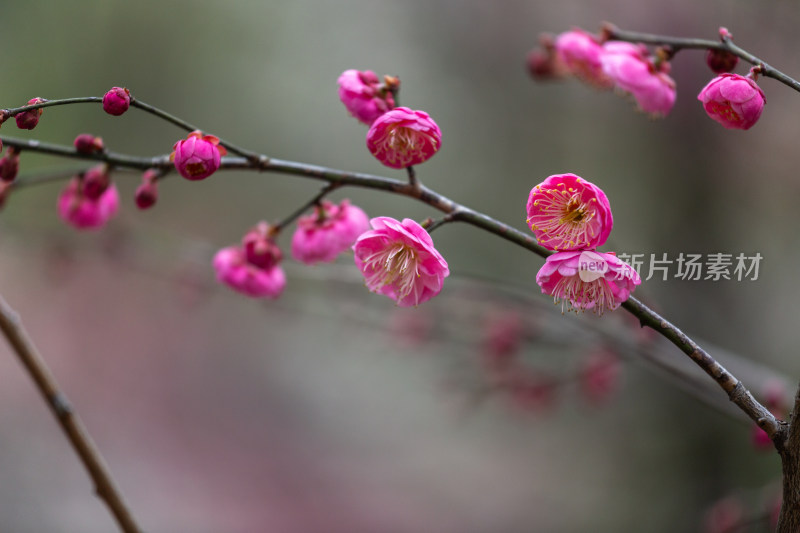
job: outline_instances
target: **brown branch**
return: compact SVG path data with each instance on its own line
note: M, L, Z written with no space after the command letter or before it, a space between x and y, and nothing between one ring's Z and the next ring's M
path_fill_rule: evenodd
M797 533L800 529L800 389L799 387L795 397L794 406L790 418L788 434L784 441L778 443L778 450L781 457L783 480L782 484L783 492L783 499L777 527L777 533Z
M96 494L106 503L122 531L126 533L138 533L142 530L137 525L120 491L117 487L100 453L79 417L58 385L55 379L21 323L19 316L0 295L0 328L22 364L30 375L42 396L53 412L67 437L94 482Z
M484 230L546 258L553 253L537 243L531 235L456 202L445 196L422 185L417 181L407 182L375 175L340 170L298 162L281 160L257 154L252 157L224 157L219 168L272 172L293 175L324 181L337 187L347 185L380 190L413 198L449 215L453 221L461 221ZM677 327L631 296L622 306L639 319L641 324L652 328L676 345L710 376L727 394L730 400L763 429L775 443L780 441L786 426L756 400L743 384ZM25 150L29 150L76 158L101 160L115 167L141 168L170 168L171 164L166 155L149 158L135 157L108 152L90 156L80 154L70 147L2 137L3 143ZM639 38L644 34L633 34Z
M692 38L681 38L622 30L611 24L606 24L603 31L611 40L615 40L669 46L673 53L683 49L698 49L726 51L760 68L758 74L775 79L800 93L800 82L771 66L753 54L735 44L728 38L717 41Z

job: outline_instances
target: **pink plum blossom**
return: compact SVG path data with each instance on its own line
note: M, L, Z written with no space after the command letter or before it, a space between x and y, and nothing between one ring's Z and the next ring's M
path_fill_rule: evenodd
M321 262L332 262L342 252L351 248L357 237L369 229L369 220L365 212L358 207L350 204L346 198L338 205L326 200L316 207L313 214L299 218L297 228L292 237L291 250L294 259L306 264L313 264Z
M556 54L561 64L565 66L569 72L581 80L599 88L609 88L613 87L613 81L603 70L600 58L604 50L595 37L581 29L575 29L559 35L555 41Z
M19 129L26 129L31 130L36 127L43 112L42 107L17 114L15 117L16 124ZM44 98L37 97L28 101L27 105L32 105L45 102Z
M527 222L541 245L549 249L560 251L597 248L605 243L613 227L613 218L608 198L600 188L576 175L569 173L550 176L531 190L527 204Z
M130 92L127 88L117 87L112 87L104 96L102 101L103 109L109 114L116 116L121 115L127 111L130 105Z
M753 79L736 74L724 73L709 82L700 92L698 96L708 116L726 128L747 130L755 124L761 116L766 100L764 94Z
M668 74L671 65L666 61L662 61L657 64L648 56L647 50L644 46L618 41L609 41L604 44L601 62L604 73L610 77L618 89L632 95L636 101L640 110L654 116L666 116L671 110L674 105L676 97L675 82Z
M103 225L117 212L119 204L119 196L116 186L112 183L107 185L105 189L95 198L91 198L85 194L83 179L75 177L67 185L58 196L57 207L59 216L67 223L79 229L88 229L97 228Z
M398 107L381 115L372 125L367 134L366 142L369 150L381 163L392 168L404 168L424 162L433 156L439 149L441 145L441 130L428 114L422 111L418 111L405 107Z
M360 71L352 69L343 72L337 80L339 87L339 95L340 99L352 116L369 127L382 114L394 108L395 104L394 97L388 85L382 85L376 74L372 71ZM389 81L399 83L395 78L388 77Z
M177 142L174 146L171 158L178 173L188 180L202 180L214 173L219 168L221 161L221 156L227 154L226 148L219 146L219 139L211 135L204 135L199 131L194 131L185 139Z
M638 273L626 263L617 258L613 253L605 253L585 250L558 252L549 256L537 275L536 280L544 294L553 295L555 304L561 301L563 310L583 311L590 309L599 314L607 310L614 310L629 297L630 293L642 282Z
M251 297L262 298L276 298L280 296L286 285L286 276L280 265L282 254L274 240L271 227L262 222L245 235L241 245L227 247L218 251L213 260L213 264L218 280L236 291Z
M415 306L428 300L435 296L441 291L444 278L449 275L448 264L436 249L430 236L418 223L410 219L405 219L401 222L389 217L377 217L370 220L372 228L361 235L353 246L355 263L365 277L366 285L371 291L391 297L401 307Z

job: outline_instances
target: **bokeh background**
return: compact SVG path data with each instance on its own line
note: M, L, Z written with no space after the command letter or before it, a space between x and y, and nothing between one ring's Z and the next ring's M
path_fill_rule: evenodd
M429 307L400 312L390 300L367 293L347 258L331 268L288 265L289 287L279 302L251 301L215 284L209 262L214 250L234 242L257 221L282 218L318 190L317 182L278 175L225 172L203 182L164 181L156 208L138 213L131 198L139 177L120 173L117 182L126 201L119 216L100 232L78 233L60 223L54 210L59 183L19 191L0 214L0 292L15 307L96 439L141 523L150 532L445 532L700 531L707 506L733 493L755 519L768 511L780 470L777 456L752 449L750 425L696 396L703 383L681 386L637 359L630 328L616 339L624 361L623 382L610 404L588 406L569 385L544 409L520 408L501 394L486 393L480 374L481 329L492 312L516 310L532 329L523 355L530 366L566 376L585 353L605 342L602 331L623 329L623 317L562 317L534 285L541 259L467 226L445 225L434 238L453 269L444 291ZM630 101L574 83L534 84L523 66L540 33L580 26L595 31L603 20L631 30L712 38L726 25L740 44L789 74L800 74L796 51L798 8L793 2L661 1L310 0L229 2L109 1L2 2L2 107L14 107L37 95L49 98L100 95L114 85L238 144L281 158L402 178L373 159L364 147L365 128L347 115L337 98L335 78L348 67L400 75L402 104L428 111L445 132L442 151L417 171L424 184L524 230L524 205L530 188L552 173L575 172L602 186L612 201L616 225L608 248L641 253L760 253L763 257L758 281L648 281L637 292L686 331L750 360L741 377L758 394L771 375L798 377L796 312L800 181L796 178L800 97L785 86L763 78L768 103L760 122L749 132L727 131L706 117L695 95L712 76L701 52L683 51L672 62L678 97L671 116L657 122L635 112ZM116 529L76 458L10 350L0 347L0 531L108 532ZM79 133L97 133L111 150L146 156L168 152L183 132L135 111L114 119L93 104L47 109L34 132L21 132L8 122L1 134L67 144ZM371 191L343 190L333 197L349 197L371 214L421 219L434 214L424 205ZM81 167L78 163L25 153L23 175ZM712 387L711 404L727 401Z

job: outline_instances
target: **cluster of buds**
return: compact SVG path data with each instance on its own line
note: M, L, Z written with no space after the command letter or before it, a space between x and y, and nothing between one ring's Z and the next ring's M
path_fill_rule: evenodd
M612 88L633 98L637 104L638 109L654 117L664 117L672 110L676 97L676 82L669 76L672 51L667 47L659 47L652 55L644 44L609 40L613 32L605 31L599 37L577 28L554 37L547 35L540 37L541 48L530 52L527 66L535 79L555 79L571 75L592 86L602 89ZM765 96L756 83L759 67L753 68L747 76L731 73L738 63L739 58L724 46L733 38L726 28L720 28L721 47L709 50L705 58L710 69L719 75L708 83L697 95L709 117L729 129L749 129L758 121L766 101Z
M58 214L67 223L79 229L91 229L100 227L116 214L119 206L119 194L115 185L111 182L108 168L105 164L88 169L85 173L72 178L65 189L63 189L58 198L57 205Z

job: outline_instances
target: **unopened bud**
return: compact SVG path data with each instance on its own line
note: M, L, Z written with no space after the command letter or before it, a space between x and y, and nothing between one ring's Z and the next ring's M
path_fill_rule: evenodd
M94 136L90 134L79 134L74 141L74 145L77 152L84 154L89 154L102 152L104 149L102 138Z
M110 184L110 177L106 165L100 165L91 168L85 172L82 182L82 190L84 195L91 200L97 200L106 190Z
M43 111L41 108L31 110L20 113L15 116L16 123L18 128L31 130L35 128ZM28 101L28 105L32 105L45 102L45 99L38 97Z

